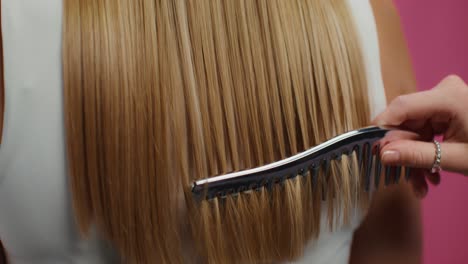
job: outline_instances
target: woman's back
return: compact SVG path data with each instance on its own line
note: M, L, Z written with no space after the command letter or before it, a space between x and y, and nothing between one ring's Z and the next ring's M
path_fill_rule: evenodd
M111 254L107 254L106 246L94 237L87 241L80 241L73 217L67 177L65 137L63 106L63 92L61 54L62 0L48 0L48 2L3 0L2 7L2 23L4 38L6 102L4 137L0 151L0 233L13 263L37 263L41 260L45 263L90 263L111 262ZM386 104L381 80L376 30L369 1L348 1L355 19L363 52L373 113ZM317 241L310 242L302 262L327 263L339 263L346 259L349 252L353 228L360 220L356 219L355 225L332 233L327 233L325 221L322 221L321 235ZM327 214L322 213L322 219Z

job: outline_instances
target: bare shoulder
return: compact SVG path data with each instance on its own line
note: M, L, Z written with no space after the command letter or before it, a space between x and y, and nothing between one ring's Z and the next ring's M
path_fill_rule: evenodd
M399 95L409 93L416 91L416 82L407 44L402 25L400 16L393 0L370 0L376 21L378 32L382 72L387 98L390 101Z

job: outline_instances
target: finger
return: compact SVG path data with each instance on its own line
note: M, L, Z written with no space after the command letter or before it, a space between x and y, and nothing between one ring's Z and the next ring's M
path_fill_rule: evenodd
M432 121L431 123L434 135L439 135L444 134L447 130L449 126L449 124L448 122L444 122Z
M392 142L400 140L421 140L420 135L416 133L408 131L400 130L391 130L385 135L386 136L379 141L378 140L378 144L380 144L381 148Z
M426 120L409 120L404 122L399 126L404 130L413 131L419 134L421 139L425 140L431 140L435 135L439 135L444 134L447 129L449 125L449 120L444 120L448 117L440 116L436 116Z
M467 160L468 154L468 144L455 143L451 142L442 142L441 145L441 154L442 152L441 167L445 170L466 174L468 173L468 164Z
M391 130L385 135L384 139L390 142L398 140L420 140L420 135L417 133L409 131L399 130Z
M449 88L460 88L464 89L468 88L467 85L464 80L460 77L456 75L450 75L446 77L445 77L439 84L432 89L436 90L446 90Z
M373 122L378 125L383 126L387 125L390 126L399 126L404 122L410 120L427 120L437 115L450 115L453 110L450 98L444 95L443 91L439 90L431 90L427 91L404 95L398 97L390 103L386 110L376 118Z
M435 154L435 147L433 143L409 140L398 140L390 143L383 147L381 153L381 157L382 163L389 165L394 165L407 166L415 168L424 168L426 169L431 168L434 162Z
M420 136L421 140L427 141L428 140L432 140L434 137L435 132L433 127L432 124L432 119L428 120L408 120L402 123L399 127L403 130L412 131L418 133Z
M435 145L431 142L425 142L410 140L398 140L389 143L382 148L381 153L381 159L383 164L390 165L397 165L428 169L432 168L435 158ZM442 168L449 171L465 173L468 172L468 162L466 162L466 157L468 157L468 144L443 142L441 145L441 152L442 156L440 164Z
M393 126L398 126L402 123L409 120L426 120L430 117L436 117L439 113L442 116L451 118L451 115L456 114L455 112L460 110L460 102L466 101L468 96L467 89L467 85L459 76L451 75L442 80L439 84L435 86L432 90L405 95L400 96L393 100L384 112L377 117L372 123L382 126L384 125Z
M419 131L423 129L427 123L427 120L406 120L400 125L404 130L415 131Z

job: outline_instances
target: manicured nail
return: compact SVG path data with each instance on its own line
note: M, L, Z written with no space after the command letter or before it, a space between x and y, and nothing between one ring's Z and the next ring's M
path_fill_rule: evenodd
M395 163L399 161L400 159L400 153L397 151L391 150L387 150L389 151L384 151L381 158L383 162L388 163Z

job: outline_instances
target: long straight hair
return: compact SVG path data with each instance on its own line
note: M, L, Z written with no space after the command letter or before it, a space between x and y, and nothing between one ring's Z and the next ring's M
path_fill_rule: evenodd
M361 53L353 21L344 0L65 0L64 17L63 69L68 158L74 209L78 226L85 235L93 225L118 249L124 261L132 263L265 263L293 260L301 256L306 242L319 236L322 195L327 197L328 220L331 227L347 223L354 209L366 201L355 154L343 157L341 161L333 163L329 175L322 175L314 186L309 177L297 177L269 190L262 188L257 192L246 192L234 197L197 202L191 198L190 187L194 180L254 167L282 159L309 148L340 133L366 125L369 120L368 96Z

